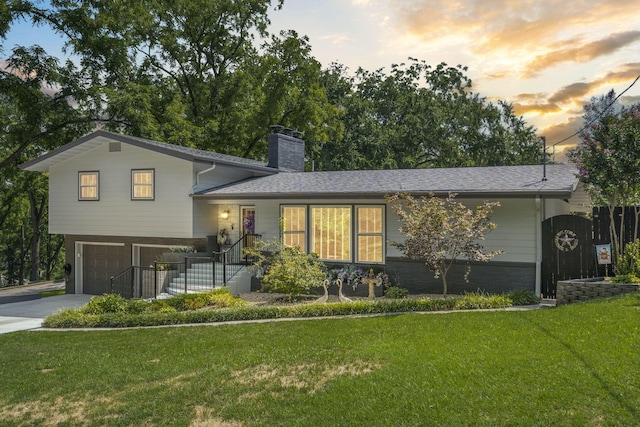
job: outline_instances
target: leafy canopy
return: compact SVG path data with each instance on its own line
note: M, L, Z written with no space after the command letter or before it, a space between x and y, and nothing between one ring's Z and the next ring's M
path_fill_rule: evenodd
M580 135L580 143L569 153L569 157L578 167L580 177L585 183L594 203L610 208L610 234L613 250L614 262L622 255L624 230L624 221L619 221L614 216L614 208L634 206L636 212L634 236L638 235L638 225L640 213L640 103L625 108L615 104L615 92L611 91L598 99L594 98L591 103L585 107L584 119L592 123Z

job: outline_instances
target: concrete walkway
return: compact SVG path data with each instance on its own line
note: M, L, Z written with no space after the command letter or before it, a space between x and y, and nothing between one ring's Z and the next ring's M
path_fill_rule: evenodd
M87 303L92 296L80 294L70 294L41 298L39 293L45 290L56 289L56 284L50 285L41 285L9 289L0 291L0 334L18 331L40 328L43 320L49 315L66 308L77 308Z

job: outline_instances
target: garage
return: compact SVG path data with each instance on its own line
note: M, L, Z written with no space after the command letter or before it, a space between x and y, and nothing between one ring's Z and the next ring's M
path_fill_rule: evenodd
M111 292L111 277L123 271L131 265L128 253L124 244L120 245L90 244L82 244L82 277L83 293L88 294L99 295Z

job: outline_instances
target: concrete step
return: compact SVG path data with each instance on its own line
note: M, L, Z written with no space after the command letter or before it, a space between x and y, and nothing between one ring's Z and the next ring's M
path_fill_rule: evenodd
M187 276L187 293L199 293L211 291L213 289L213 277L211 272L207 273L200 271L196 272L188 271ZM236 274L228 281L226 285L232 292L236 294L250 291L250 274L244 266L231 266L238 267ZM185 291L185 284L184 282L185 274L181 273L178 277L174 278L165 289L164 292L172 295L183 294ZM222 274L220 269L220 274L216 281L215 289L223 287L222 282Z

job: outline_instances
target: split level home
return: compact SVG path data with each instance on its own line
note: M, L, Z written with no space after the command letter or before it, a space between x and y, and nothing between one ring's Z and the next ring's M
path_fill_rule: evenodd
M375 266L389 275L392 282L417 293L442 292L441 282L419 262L410 260L389 243L403 241L398 218L386 201L386 195L402 192L420 196L432 193L438 197L457 192L457 199L472 208L486 200L501 202L491 217L498 227L488 233L483 243L486 249L504 251L488 263L472 263L468 283L464 279L464 261L454 268L448 278L450 293L480 289L502 292L518 288L540 292L541 272L542 221L550 217L588 210L588 199L573 167L564 164L488 167L305 172L304 141L287 133L274 133L268 136L268 162L242 158L98 130L22 165L23 170L49 173L49 233L66 235L67 293L101 294L111 291L111 278L132 266L149 266L170 248L192 246L199 252L221 251L226 243L233 244L246 234L257 234L263 239L283 238L286 243L299 245L304 251L313 252L329 265ZM280 218L285 218L282 236L280 229ZM236 291L249 291L242 285Z

